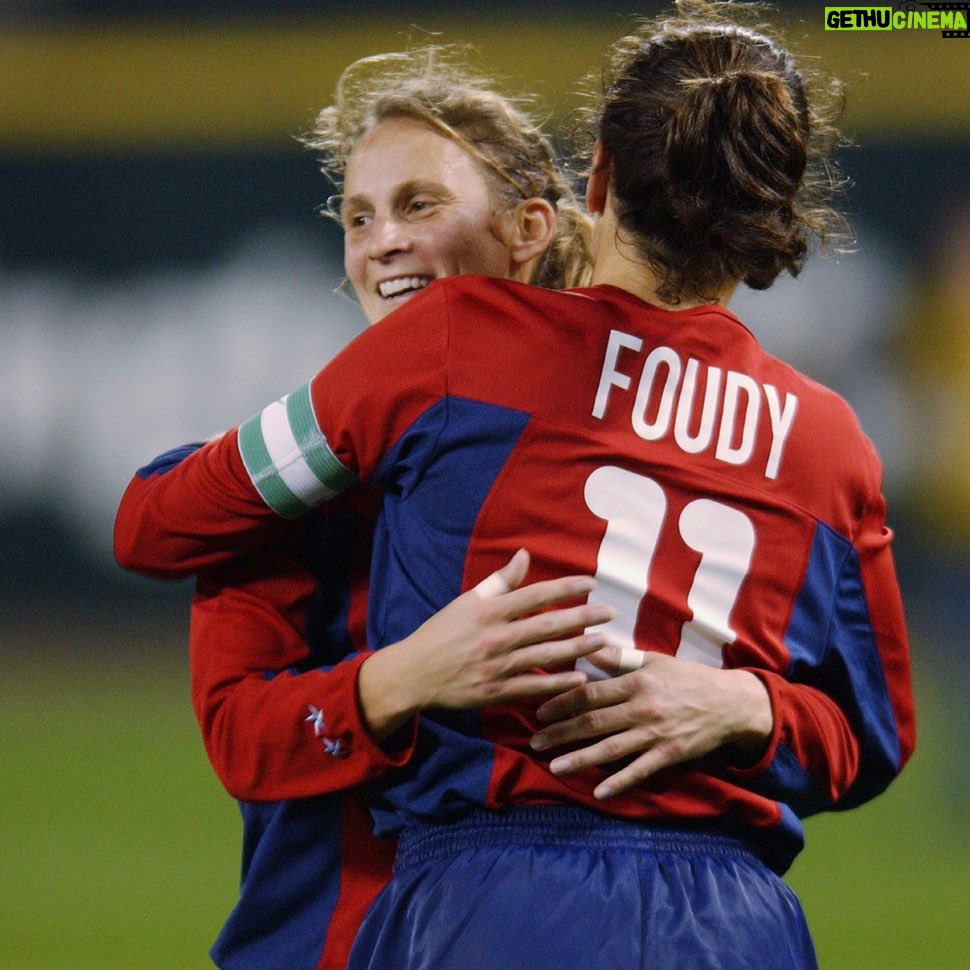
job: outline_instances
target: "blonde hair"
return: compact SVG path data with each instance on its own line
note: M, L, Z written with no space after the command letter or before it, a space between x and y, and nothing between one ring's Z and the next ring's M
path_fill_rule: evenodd
M589 218L578 204L571 185L559 167L550 140L543 134L523 99L512 99L495 92L492 80L473 74L466 65L468 49L458 45L425 45L417 48L359 59L344 70L338 82L332 104L322 109L303 142L321 155L321 169L338 189L342 188L348 157L359 139L383 120L402 116L420 121L457 143L478 162L497 199L511 207L528 198L545 198L557 211L557 228L553 241L538 263L531 282L551 289L586 284L590 275Z

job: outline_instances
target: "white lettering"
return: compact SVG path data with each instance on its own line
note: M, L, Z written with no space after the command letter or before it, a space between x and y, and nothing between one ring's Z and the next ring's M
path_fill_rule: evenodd
M631 377L617 370L617 362L622 346L637 352L642 348L642 340L638 338L613 330L610 334L592 414L595 418L603 419L607 405L611 386L617 386L624 390L630 389Z
M687 363L684 379L681 390L674 430L675 441L682 450L690 454L696 454L705 450L712 440L721 382L722 372L720 368L712 367L708 368L707 383L701 417L696 435L690 436L689 422L694 415L694 400L696 393L697 374L701 363L696 358L690 358Z
M629 409L628 415L633 432L645 441L657 441L670 437L679 449L691 455L713 452L714 459L739 467L752 461L756 451L768 453L763 474L769 479L777 479L798 409L798 396L769 384L762 385L747 374L706 365L696 357L683 358L670 346L653 347L642 360L638 379L635 364L626 371L620 369L620 357L624 349L641 355L644 342L635 336L611 330L601 370L592 416L603 421L609 408L622 401ZM762 419L762 402L768 418Z
M682 367L680 359L672 349L665 347L658 347L649 354L644 364L632 417L634 431L644 440L659 440L667 433L672 417L676 390L680 380ZM653 389L658 371L662 366L666 369L666 376L656 416L652 422L648 422L646 414L653 396Z
M770 384L764 384L764 391L767 400L772 432L771 447L765 473L767 478L772 479L777 477L785 442L792 426L797 409L797 399L792 393L786 393L784 407L781 407L778 390Z
M749 460L754 449L758 418L760 409L760 399L756 382L746 375L730 370L727 376L722 414L715 457L728 463L738 465L744 464ZM747 405L743 408L740 440L735 445L731 443L737 438L738 410L742 393L747 397Z

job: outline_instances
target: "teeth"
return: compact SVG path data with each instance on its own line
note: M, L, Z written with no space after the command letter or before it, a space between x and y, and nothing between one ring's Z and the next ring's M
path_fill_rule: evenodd
M398 278L382 282L378 286L378 292L382 298L391 298L407 292L417 291L426 287L432 281L432 277L413 276Z

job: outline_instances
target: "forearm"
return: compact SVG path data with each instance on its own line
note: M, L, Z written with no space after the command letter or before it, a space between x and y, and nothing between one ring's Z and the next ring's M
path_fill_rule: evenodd
M141 472L131 480L122 498L115 520L114 547L116 560L124 568L158 578L179 578L221 563L264 542L281 523L265 505L250 482L235 445L235 432L230 432L160 472Z
M391 753L375 741L363 721L355 700L355 683L365 655L359 655L330 668L297 673L281 673L269 680L253 675L235 682L219 701L213 700L202 723L206 747L214 770L230 794L239 799L256 801L301 798L336 792L366 784L407 761L411 752L407 739L401 748Z
M370 735L357 700L356 680L365 655L352 653L343 663L329 658L328 666L296 672L312 661L302 622L314 578L288 576L286 585L269 575L237 586L208 585L203 577L193 606L190 642L193 702L211 764L227 790L241 800L272 800L320 795L364 784L407 759L407 748L390 755Z
M422 704L414 687L414 672L408 665L406 644L393 644L369 655L360 667L357 683L357 694L362 717L369 733L378 743L384 741L422 711Z
M902 770L914 747L913 691L906 628L890 550L891 532L885 527L881 506L874 504L872 517L861 526L853 551L842 560L831 600L815 600L808 592L798 604L786 639L792 654L790 667L786 672L759 673L771 694L777 722L770 755L762 776L751 780L756 789L772 792L802 816L831 808L850 808L881 793ZM813 617L826 616L825 630L816 632Z

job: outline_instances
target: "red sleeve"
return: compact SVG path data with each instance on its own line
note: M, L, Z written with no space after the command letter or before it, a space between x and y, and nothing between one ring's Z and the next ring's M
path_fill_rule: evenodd
M235 556L263 544L285 525L266 507L250 480L239 454L235 429L204 445L177 464L159 473L148 469L135 475L125 490L116 515L114 534L114 555L120 566L155 578L176 579L225 562Z
M301 798L358 786L405 762L412 753L413 737L399 739L392 751L375 743L364 726L357 697L357 674L368 653L355 653L332 667L299 672L289 669L305 663L309 653L305 638L304 617L316 580L309 573L269 548L242 558L229 569L208 572L199 577L191 613L190 646L193 703L211 765L229 793L240 800L271 800Z
M782 750L790 754L830 804L834 804L849 788L857 776L860 762L859 744L846 717L835 701L819 689L801 684L794 684L779 675L762 670L752 670L764 683L769 695L774 719L773 732L767 750L758 764L738 773L743 777L758 777L771 768ZM787 800L797 803L797 797L790 793Z
M295 518L349 487L355 480L373 477L383 455L413 419L438 400L446 391L447 325L444 287L435 284L379 324L361 334L308 384L159 474L140 472L129 482L116 515L114 542L115 559L124 568L159 578L180 578L262 545L280 529L287 518ZM281 437L271 433L290 418L289 406L307 399L314 411L306 426L290 425Z
M915 747L914 695L905 618L890 546L892 534L885 524L885 507L881 496L865 511L848 555L843 559L830 601L821 604L817 651L797 655L787 676L753 669L768 688L775 720L773 736L761 763L739 774L756 786L765 782L802 816L832 808L850 808L880 794L905 766Z
M340 462L363 480L372 477L388 451L415 419L446 397L449 387L449 331L447 298L452 280L439 280L382 321L366 330L309 383L315 417L330 449Z

